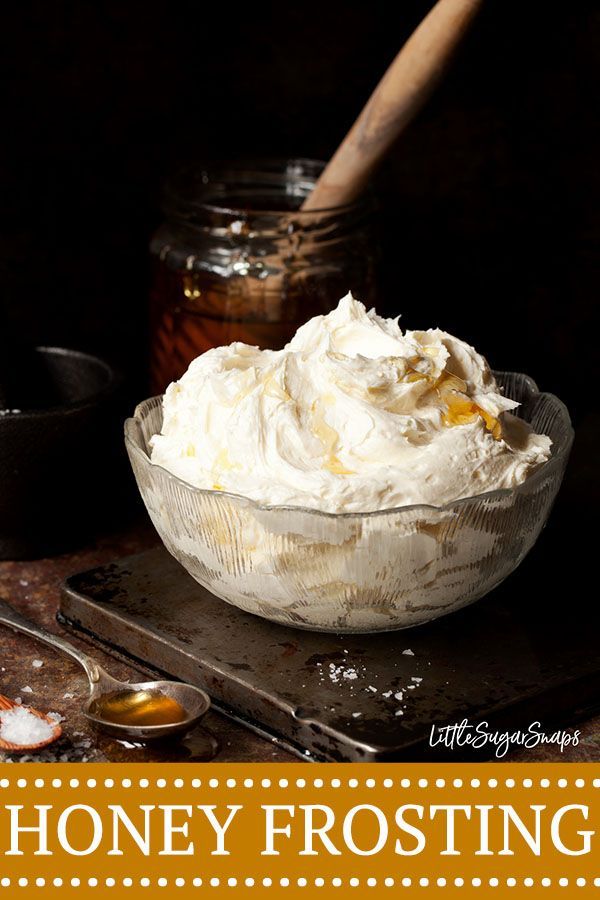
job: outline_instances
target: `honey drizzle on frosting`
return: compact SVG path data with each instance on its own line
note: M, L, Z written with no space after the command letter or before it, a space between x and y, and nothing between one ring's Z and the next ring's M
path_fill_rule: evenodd
M325 421L323 405L328 403L328 396L325 395L320 402L315 401L311 406L312 418L312 429L313 433L321 442L323 446L325 459L324 468L334 474L341 475L356 474L351 470L345 468L335 452L339 440L339 436L335 429Z
M442 417L443 424L448 427L469 424L476 421L477 417L481 417L487 430L497 440L502 439L502 429L500 421L471 400L466 393L467 386L463 380L450 373L445 373L436 381L435 388L447 408Z

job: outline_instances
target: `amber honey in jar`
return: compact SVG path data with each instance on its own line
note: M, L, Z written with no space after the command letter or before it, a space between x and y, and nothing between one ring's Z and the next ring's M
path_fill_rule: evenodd
M309 317L329 312L349 289L366 304L375 304L375 249L370 226L372 207L368 199L337 208L304 212L299 208L313 188L325 164L316 161L299 159L285 161L197 166L182 170L166 184L163 206L167 218L151 239L153 273L151 300L151 380L153 393L161 393L170 382L179 378L197 355L213 347L240 341L263 348L280 349Z

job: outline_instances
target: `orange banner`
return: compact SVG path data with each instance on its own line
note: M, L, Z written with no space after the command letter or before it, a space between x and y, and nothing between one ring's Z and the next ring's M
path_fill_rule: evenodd
M466 896L493 887L519 897L523 888L570 896L576 889L600 887L600 764L399 764L369 765L299 764L126 764L29 764L0 766L0 895L37 896L37 888L57 888L83 897L111 887L132 897L147 896L160 889L183 888L181 896L193 896L192 889L208 890L211 896L243 891L312 895L317 887L322 897L337 888L370 889L368 896L390 895L396 890L428 888Z

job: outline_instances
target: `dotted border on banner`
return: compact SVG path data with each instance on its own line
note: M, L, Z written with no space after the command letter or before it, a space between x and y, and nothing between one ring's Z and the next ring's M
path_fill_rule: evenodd
M456 778L447 780L441 777L431 781L425 778L414 779L404 778L397 779L383 778L378 784L387 789L398 787L405 789L412 788L485 788L495 789L500 785L510 789L517 787L517 782L514 778L498 779L492 777L482 782L479 778L466 779ZM41 788L52 787L56 788L69 787L76 789L83 785L93 789L99 785L96 778L83 779L37 778L30 781L25 778L12 779L4 777L0 779L0 789L34 787ZM213 789L221 787L233 788L240 787L248 788L261 787L266 789L274 787L286 788L291 784L287 778L273 779L266 778L260 779L246 778L238 780L230 778L220 780L213 777L204 783L200 778L192 778L187 785L195 789L204 786ZM318 778L310 779L298 778L293 780L297 788L313 787L319 789L326 787L337 788L344 786L355 789L362 785L358 778L343 779L337 778L328 779ZM574 787L580 789L590 787L600 789L600 778L595 778L588 782L582 778L577 778L571 781L561 776L555 783L558 788ZM519 785L527 789L537 786L546 790L552 786L551 780L547 778L536 779L524 778L519 781ZM153 783L159 790L170 786L179 789L187 786L185 778L178 777L169 782L164 778L157 778ZM132 779L128 778L117 779L105 778L102 785L106 788L121 788L128 789L134 786ZM361 782L366 788L371 789L378 786L377 778L369 777ZM151 786L148 778L141 778L136 781L135 787L146 788Z
M589 879L582 877L553 879L546 877L536 879L529 877L519 878L454 878L404 877L396 879L390 876L377 879L373 877L363 879L334 877L328 880L321 877L310 879L303 877L273 879L269 877L238 879L234 877L223 879L213 877L205 881L198 877L192 879L160 877L154 881L147 877L136 880L128 876L118 880L110 877L100 879L92 877L83 881L83 886L131 887L135 884L144 887L190 886L197 887L237 887L272 886L287 887L291 884L300 887L311 885L322 888L328 882L334 887L384 886L393 887L463 886L469 884L474 887L523 886L600 887L600 877ZM447 780L439 777L430 783L428 779L383 778L380 783L384 788L469 788L497 788L500 782L495 777L482 781L477 778ZM51 779L37 778L30 782L25 778L12 779L4 777L0 779L0 789L36 787L69 787L76 789L83 784L92 789L98 786L97 779ZM1 877L0 888L81 886L82 880L78 877L45 879L41 877L34 879ZM257 780L248 777L242 780L210 778L204 785L212 789L220 787L269 788L273 787L288 788L290 781L286 778ZM319 789L324 787L341 788L343 784L352 789L358 788L362 781L356 778L309 779L297 778L294 785L299 788L310 786ZM570 786L580 789L586 787L586 779L578 778L570 781L562 776L556 780L556 787L563 789ZM153 783L159 790L170 786L179 789L186 785L185 779L178 777L168 783L166 778L157 778ZM130 778L117 779L107 778L102 781L105 788L130 788L134 785ZM536 779L524 778L519 781L526 790L536 785L544 789L551 787L551 780L547 778ZM370 777L363 780L364 786L369 789L377 787L377 779ZM140 777L135 784L141 788L151 787L149 779ZM501 783L507 788L514 788L518 782L513 778L506 778ZM192 778L188 785L195 789L203 787L202 779ZM600 789L600 778L594 778L588 785Z
M205 881L198 877L187 879L179 877L171 879L160 877L154 880L147 877L136 879L125 877L118 879L110 877L100 879L93 877L83 880L77 877L47 879L39 877L34 880L23 877L12 879L5 877L0 878L0 888L32 887L36 886L41 888L70 886L75 887L85 886L128 887L136 886L215 887L225 886L232 887L287 887L291 885L301 887L313 886L320 887L330 884L334 887L384 886L389 887L427 887L431 886L444 887L461 887L467 884L473 887L496 887L500 886L515 887L522 885L526 887L542 886L549 887L553 885L561 887L600 887L600 876L589 880L582 877L553 879L546 877L535 879L531 877L518 878L512 877L500 879L496 877L484 878L475 877L465 879L458 877L447 879L443 877L434 878L424 877L416 878L404 877L396 879L390 876L377 878L371 877L361 879L355 877L347 878L335 877L328 879L321 877L310 879L303 877L292 879L284 877L277 879L267 877L254 879L250 877L239 879L235 877L223 878L213 877Z

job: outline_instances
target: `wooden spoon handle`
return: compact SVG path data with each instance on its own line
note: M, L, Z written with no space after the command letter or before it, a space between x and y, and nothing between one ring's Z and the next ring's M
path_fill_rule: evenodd
M483 0L439 0L404 45L384 75L351 129L323 172L312 192L303 204L302 210L314 210L334 207L350 202L360 194L375 167L402 131L420 109L440 78L453 52L466 32Z

